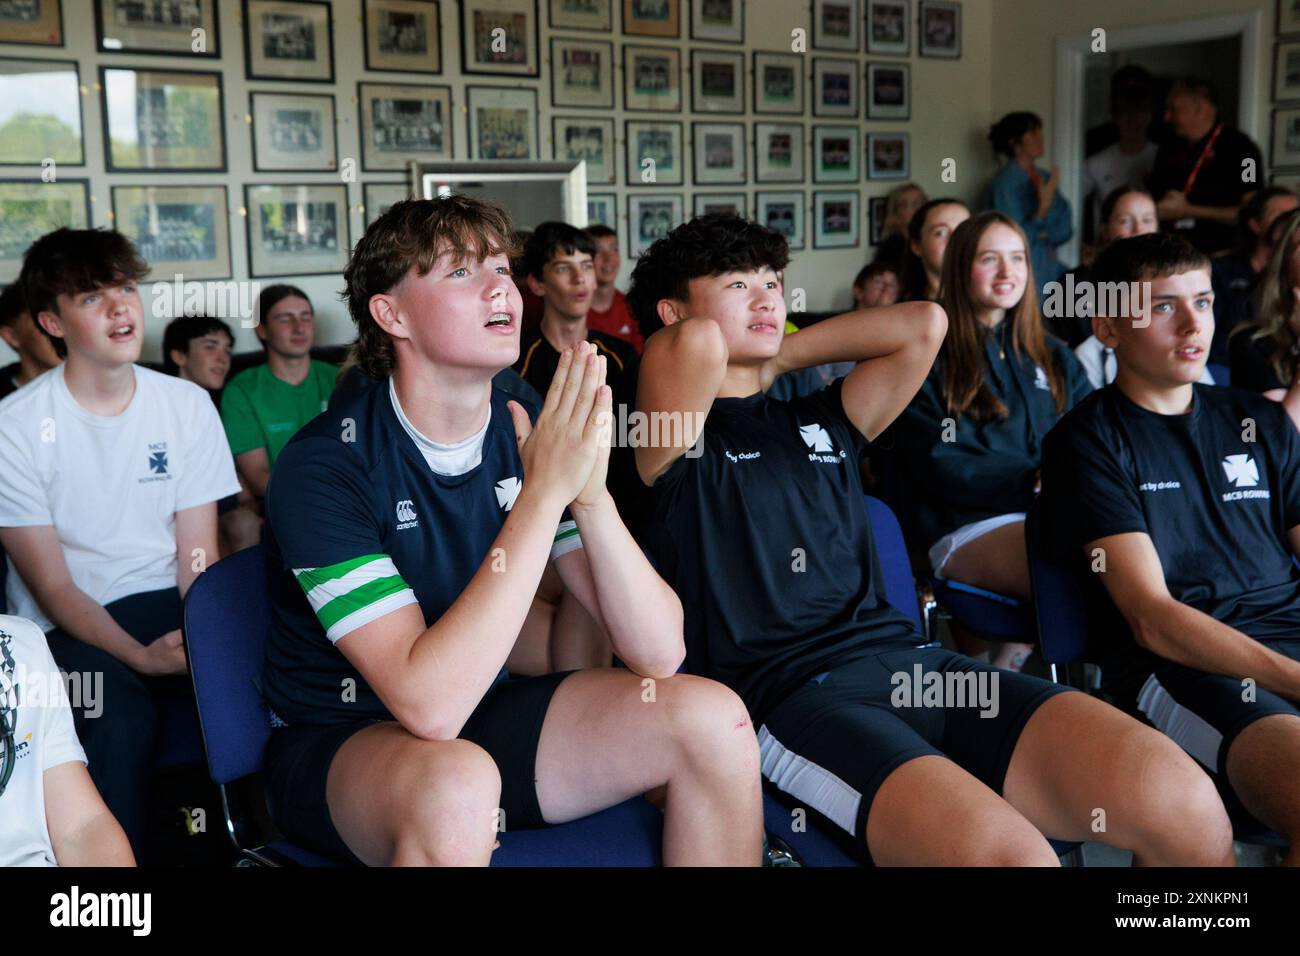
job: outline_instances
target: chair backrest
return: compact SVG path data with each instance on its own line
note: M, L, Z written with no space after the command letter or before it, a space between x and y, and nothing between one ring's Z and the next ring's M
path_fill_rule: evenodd
M260 770L270 730L270 717L259 690L265 644L271 621L265 552L260 545L236 553L212 565L193 583L184 602L183 629L209 771L214 782L221 786Z
M1090 639L1090 624L1081 572L1053 555L1044 547L1040 501L1035 500L1028 511L1025 524L1026 542L1041 656L1050 664L1076 663L1097 660Z
M883 571L886 598L894 607L912 620L920 631L924 631L911 565L903 535L898 519L888 505L880 499L867 495L866 501L873 534Z

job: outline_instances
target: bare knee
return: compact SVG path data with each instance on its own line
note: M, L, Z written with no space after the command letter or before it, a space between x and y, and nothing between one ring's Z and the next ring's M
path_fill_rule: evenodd
M1204 770L1170 741L1162 739L1161 746L1144 767L1140 787L1136 788L1135 802L1126 812L1134 818L1111 821L1120 833L1128 832L1134 853L1144 863L1197 866L1230 864L1233 858L1231 822L1214 783Z
M952 841L957 858L952 865L1000 867L1059 867L1059 858L1045 837L1028 821L1020 817L1000 816L996 819L974 821L967 827L953 826L944 836Z
M757 780L759 763L757 740L746 706L732 690L715 681L686 675L678 675L657 683L656 697L663 708L667 726L679 751L692 766L706 770L750 773Z
M498 768L488 753L469 741L456 740L422 744L402 778L401 809L395 822L394 863L405 865L485 865L499 833L509 825L499 807L501 784Z

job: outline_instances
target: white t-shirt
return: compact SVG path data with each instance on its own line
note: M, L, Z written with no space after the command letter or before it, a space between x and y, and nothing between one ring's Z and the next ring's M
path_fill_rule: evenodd
M1105 198L1115 189L1121 186L1144 187L1154 165L1158 149L1157 144L1149 141L1138 154L1128 155L1121 151L1117 142L1088 158L1085 162L1084 196L1093 193L1093 209L1094 223L1099 227L1101 223L1101 205Z
M177 585L175 512L238 493L232 456L217 412L206 391L194 384L135 365L136 392L126 410L115 416L96 416L77 403L64 382L64 367L59 365L0 403L0 527L54 526L74 583L101 606L130 595ZM10 562L6 591L10 612L31 619L46 632L53 628Z
M48 648L43 633L32 622L9 615L0 615L0 707L13 707L16 687L16 754L12 774L0 802L0 868L16 866L57 866L45 816L44 772L70 761L87 762L77 738L64 682Z
M456 443L440 443L432 441L416 429L408 419L398 399L393 379L389 378L390 400L400 425L412 439L430 467L437 474L452 477L464 474L477 467L482 462L482 452L486 434L491 420L490 408L486 411L483 426L474 434Z

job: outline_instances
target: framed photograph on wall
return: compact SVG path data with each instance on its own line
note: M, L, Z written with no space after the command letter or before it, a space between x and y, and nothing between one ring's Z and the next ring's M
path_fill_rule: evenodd
M539 159L537 116L537 94L535 90L498 87L468 86L466 90L469 114L469 137L474 159Z
M405 170L410 160L449 159L453 157L453 137L451 115L451 89L445 86L366 83L358 83L358 93L363 170Z
M250 94L250 107L254 170L258 172L329 172L338 169L334 96L329 94L277 93L255 91Z
M612 28L612 10L613 0L548 0L550 25L551 29L568 29L598 32L609 32Z
M907 56L910 52L910 0L867 0L866 29L866 49L868 53Z
M61 0L17 0L0 5L0 44L22 44L60 47L64 46Z
M462 0L460 7L462 72L469 74L482 74L536 77L540 75L538 44L537 0Z
M681 74L681 54L679 48L625 45L623 57L625 90L624 108L628 111L647 111L680 112L682 107Z
M867 74L866 119L910 119L910 67L903 63L880 62L867 64Z
M692 124L692 131L694 166L694 182L698 185L731 184L743 185L747 181L745 165L745 126L741 123L703 123L697 122Z
M755 133L755 181L760 183L791 182L804 182L804 125L792 123L756 123L754 127Z
M804 111L804 76L802 70L803 57L799 55L775 52L757 51L753 54L754 101L753 112L760 114L778 114L801 115Z
M626 166L627 184L632 186L653 185L682 185L684 181L683 123L672 121L641 121L629 120L625 122Z
M19 274L24 253L37 238L60 227L82 229L91 227L89 181L84 179L64 179L51 183L34 180L2 179L0 183L0 285L12 282Z
M637 258L655 241L666 236L669 232L683 221L683 197L679 194L636 194L628 196L628 240L630 257Z
M329 4L315 0L243 0L247 78L334 83L332 36L333 18Z
M602 224L618 232L617 213L617 196L613 193L587 193L587 211L588 225Z
M338 274L346 265L350 248L347 188L342 184L270 184L264 185L244 185L250 277Z
M105 118L105 150L107 171L225 172L226 168L221 74L217 72L187 72L108 67L101 66L100 71Z
M861 11L859 0L812 0L812 46L816 48L856 52L860 49L859 26Z
M888 196L876 196L868 198L869 244L877 247L884 239L884 222L887 214Z
M858 143L859 129L855 126L840 126L825 125L812 127L813 143L813 181L817 183L857 183L861 177Z
M1275 168L1300 166L1300 106L1274 110L1273 118L1272 143L1272 160L1271 165Z
M220 57L219 26L217 12L217 0L157 0L147 3L136 0L94 0L94 13L98 51L114 53L140 53L215 58Z
M677 38L681 36L680 19L680 0L623 0L623 34L629 35Z
M115 227L132 241L151 269L148 279L152 281L171 281L177 274L186 279L224 279L232 276L229 234L229 217L226 186L113 186L111 192Z
M761 224L780 233L786 237L790 249L799 250L805 248L805 194L801 192L760 192L756 194L754 219Z
M819 117L858 118L858 79L860 67L856 60L822 57L815 57L813 61L813 115Z
M845 191L814 191L813 211L814 217L813 248L856 248L860 243L859 212L860 197L857 190Z
M1273 100L1277 102L1300 101L1300 40L1278 43L1275 47L1274 81Z
M365 0L363 17L365 64L367 70L437 74L442 70L441 47L440 6L438 0Z
M411 196L410 183L364 183L363 190L364 222L367 228L394 204Z
M690 35L692 40L744 43L744 7L743 0L694 0L691 4L691 23Z
M0 122L0 165L42 166L45 159L53 159L57 165L80 166L85 164L82 111L78 64L72 61L11 59L4 58L0 60L0 104L5 104Z
M698 216L718 213L738 216L745 219L746 213L747 198L745 193L696 193L693 198L693 215Z
M553 116L553 154L555 159L565 161L587 161L587 184L612 184L616 182L616 172L615 125L614 120L595 116Z
M1277 18L1276 35L1281 36L1292 34L1300 34L1300 5L1294 0L1277 0Z
M613 43L594 40L561 38L551 38L552 106L611 109L615 107Z
M692 96L692 111L699 112L740 114L745 113L744 90L745 83L744 68L744 55L740 52L705 50L696 49L691 54Z
M867 138L868 178L888 180L907 179L910 174L909 137L907 133L869 133Z
M918 47L920 55L924 57L959 58L961 51L961 4L946 0L919 0L920 20Z

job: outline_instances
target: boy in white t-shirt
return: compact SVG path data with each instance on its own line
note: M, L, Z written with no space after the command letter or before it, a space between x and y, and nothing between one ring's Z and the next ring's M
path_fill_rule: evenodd
M156 696L161 693L191 699L181 641L181 600L198 573L218 557L216 501L238 491L231 455L213 403L199 386L136 366L142 343L144 310L136 284L149 270L127 238L113 231L60 229L37 240L27 251L19 281L33 316L66 361L0 404L0 539L11 565L6 587L9 611L31 619L45 632L54 659L65 673L102 675L105 704L97 720L82 706L72 712L94 784L138 851L143 830L145 782L157 730Z
M86 758L75 733L66 686L38 627L21 618L0 614L0 820L0 868L16 866L128 866L135 863L126 836L102 800L85 768ZM85 689L87 699L96 697L93 687Z

